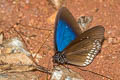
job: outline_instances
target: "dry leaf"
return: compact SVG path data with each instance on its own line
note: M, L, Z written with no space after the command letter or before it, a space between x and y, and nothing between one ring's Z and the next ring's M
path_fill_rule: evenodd
M0 68L0 73L4 73L13 72L19 72L30 71L36 69L36 67L31 65L18 65L8 64L4 64L6 65L1 65Z
M42 76L38 74L34 74L33 72L23 72L25 73L22 72L20 73L12 73L0 74L0 80L39 80L39 77Z
M27 51L24 45L20 39L18 38L11 38L13 39L4 40L3 42L0 46L0 53L1 51L0 58L0 73L4 73L6 74L12 72L16 72L17 75L17 72L24 72L33 70L37 70L48 73L52 73L50 72L45 68L41 66L37 66L34 62L32 58L32 57L31 53Z
M4 54L11 53L9 54L16 53L20 52L26 54L27 56L31 56L31 53L27 51L25 46L19 38L16 37L11 39L5 40L4 39L2 46L5 47L3 48L7 50L3 50L4 52L3 51Z
M76 72L75 72L70 69L68 69L62 66L58 66L56 67L55 67L52 75L51 80L84 80L82 76L81 78L81 75Z
M34 62L27 56L23 53L17 53L13 54L4 54L0 55L0 64L13 64L26 65L34 65Z
M4 43L3 42L3 34L1 32L0 37L0 44Z
M80 16L80 18L78 20L79 27L80 27L83 33L85 31L89 28L90 24L91 22L92 24L93 17L91 16Z
M57 11L51 15L47 20L48 23L50 24L54 24L55 22Z
M24 45L20 39L16 37L11 39L5 40L3 41L3 45L2 43L0 49L1 50L0 59L0 64L12 64L27 65L32 65L36 64L32 61L31 57L31 53L27 51Z
M64 4L65 0L48 0L48 1L53 7L57 9L61 8Z

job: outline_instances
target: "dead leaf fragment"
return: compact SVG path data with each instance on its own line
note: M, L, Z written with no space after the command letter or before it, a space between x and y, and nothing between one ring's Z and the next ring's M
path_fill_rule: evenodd
M68 69L62 66L59 66L55 67L52 75L51 80L84 80L84 79L81 75L76 72L75 72L70 69Z
M64 4L65 0L48 0L48 1L54 8L58 9L62 7L63 5L64 7Z
M48 23L53 24L55 23L56 15L57 15L57 11L51 15L47 20Z

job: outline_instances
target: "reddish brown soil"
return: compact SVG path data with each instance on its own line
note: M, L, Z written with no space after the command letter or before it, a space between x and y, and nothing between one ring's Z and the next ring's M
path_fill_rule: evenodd
M6 38L8 38L17 36L23 39L27 47L27 49L33 53L37 53L41 55L43 57L39 59L39 65L45 66L46 67L50 69L52 69L53 64L52 61L52 57L54 54L53 37L54 33L54 22L53 24L54 18L52 22L49 19L51 15L53 15L56 10L50 5L48 4L47 0L0 0L0 30L4 31L5 37ZM91 26L99 25L103 25L105 29L105 38L106 38L103 45L101 53L97 56L93 62L93 63L86 67L81 67L84 69L88 70L107 76L112 78L115 80L120 80L120 48L120 27L119 29L120 23L120 1L118 0L70 0L66 0L65 2L65 6L70 10L76 19L76 20L82 15L89 16L93 16L93 20ZM74 70L79 71L80 74L87 80L107 80L106 78L93 74L89 72L85 72L77 69L78 68L74 68ZM41 72L37 72L37 74L40 74L40 80L47 80L48 77L47 74ZM44 45L43 46L44 41L45 43ZM47 39L46 43L45 41Z

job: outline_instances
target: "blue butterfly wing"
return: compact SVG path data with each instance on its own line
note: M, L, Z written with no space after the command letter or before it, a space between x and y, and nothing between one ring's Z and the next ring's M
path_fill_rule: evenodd
M72 29L72 27L68 24L67 23L67 22L61 19L58 21L58 23L56 29L55 35L55 39L56 43L57 51L61 51L60 52L64 50L64 48L66 48L70 43L70 42L76 38L76 34L75 33Z
M71 43L71 41L75 40L76 37L82 33L81 29L76 21L72 15L67 8L63 7L58 11L56 18L55 25L55 37L54 35L55 41L54 39L55 43L54 41L55 45L55 50L61 52Z

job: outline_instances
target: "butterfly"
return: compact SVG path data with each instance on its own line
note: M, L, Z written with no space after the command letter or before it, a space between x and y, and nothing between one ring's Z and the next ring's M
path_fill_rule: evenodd
M83 32L82 31L80 27L68 9L64 7L62 7L58 12L56 17L55 28L54 42L55 48L55 55L53 57L53 61L60 64L69 64L79 66L86 66L90 64L98 53L100 52L102 44L104 40L104 34L105 28L100 25L94 27Z

